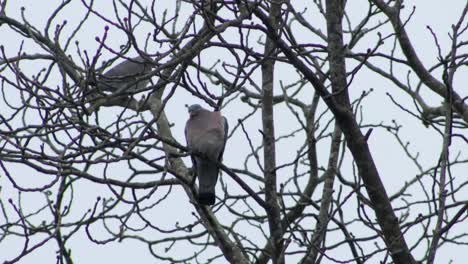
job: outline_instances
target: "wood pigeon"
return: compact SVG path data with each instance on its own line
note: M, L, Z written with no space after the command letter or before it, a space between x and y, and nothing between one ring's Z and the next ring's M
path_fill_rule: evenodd
M211 205L215 203L215 188L219 173L219 169L215 162L221 162L227 138L228 128L228 124L226 118L218 111L211 112L203 108L197 104L189 106L188 110L190 117L186 123L185 132L188 148L195 154L191 156L195 175L199 180L198 200L200 204Z
M94 112L102 105L113 105L118 102L128 103L128 100L132 100L137 103L131 96L135 91L145 88L149 82L150 78L141 79L143 76L151 71L153 66L151 62L139 56L133 58L129 58L126 60L113 67L102 75L98 77L98 80L96 89L92 90L89 96L91 106L86 110L90 113ZM117 96L113 96L109 97L103 92L110 92L110 96L116 93L120 94Z
M128 59L115 66L109 70L105 73L99 78L98 87L101 91L106 91L115 92L126 87L127 87L128 91L132 91L144 88L146 87L150 79L149 78L142 80L136 81L140 78L145 74L149 73L152 68L152 64L140 56ZM132 85L129 87L126 86Z

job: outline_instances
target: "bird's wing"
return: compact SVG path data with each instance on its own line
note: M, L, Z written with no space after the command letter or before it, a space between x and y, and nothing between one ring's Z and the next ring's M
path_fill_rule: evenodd
M116 65L102 75L101 83L102 81L101 89L110 91L114 91L132 83L136 81L138 77L148 72L151 68L144 60L141 56L137 56L137 57L126 60ZM142 80L139 86L133 88L140 88L145 87L149 80Z
M148 67L143 58L140 56L136 56L138 57L130 58L120 63L113 67L104 74L104 76L109 77L114 77L123 76L121 77L139 75L144 74Z
M193 175L191 183L192 187L194 185L196 177L198 176L198 168L195 155L191 154L190 155L192 163L192 173ZM189 139L191 135L189 134L190 132L189 127L192 125L190 119L189 119L186 124L184 132L186 140L187 146L189 149L189 151L192 151L191 147L192 147Z
M224 126L223 124L224 129L224 133L223 144L220 154L218 158L218 161L221 161L223 156L227 140L229 128L229 126L226 118L223 115L222 119L223 119Z

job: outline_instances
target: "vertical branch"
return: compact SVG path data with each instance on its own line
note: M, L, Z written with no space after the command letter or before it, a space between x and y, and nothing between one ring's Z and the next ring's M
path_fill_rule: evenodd
M345 1L339 0L326 0L326 14L328 38L328 49L330 69L330 76L332 87L333 95L338 105L344 108L349 113L341 117L335 115L339 124L345 135L348 146L359 169L359 173L365 183L367 191L373 204L375 212L383 233L385 242L389 249L395 263L405 264L416 263L409 250L398 223L398 220L395 214L374 162L366 141L357 124L355 117L352 113L346 83L346 72L343 40L342 21L344 13L344 5Z
M348 104L342 105L346 100L341 100L337 97L345 95L345 91L336 86L335 91L340 91L339 94L330 95L323 84L317 77L315 73L310 70L285 41L283 41L274 29L264 13L257 8L252 12L266 25L269 36L281 50L292 64L297 68L319 93L327 105L333 113L343 132L349 148L357 165L360 175L364 182L379 224L382 229L384 240L390 251L393 259L395 263L416 263L410 252L402 233L400 226L380 177L369 148L365 139ZM341 6L335 1L330 1L327 20L331 20L328 29L333 30L342 25L335 20L340 18L340 16L332 13L341 11L331 8ZM339 60L345 60L337 56L333 57ZM327 41L337 41L333 37ZM334 62L329 64L333 66Z
M310 107L304 107L303 111L306 121L306 131L307 153L307 158L310 167L309 170L308 180L306 185L298 200L293 207L289 208L289 210L283 217L281 221L282 235L286 232L297 219L302 217L305 209L310 202L312 196L319 182L318 172L317 151L317 140L315 137L315 116L320 97L316 94L314 94L312 104ZM256 264L267 264L271 257L272 245L269 240L267 244L263 249L257 259Z
M265 196L267 207L267 214L271 238L272 259L274 264L285 262L279 259L281 254L282 248L281 244L282 240L282 232L280 211L277 194L275 137L274 126L273 99L273 90L274 70L275 60L272 58L276 49L274 42L267 37L264 52L264 61L261 68L262 72L262 89L263 93L262 104L262 120L263 130L265 185ZM278 31L278 25L280 21L281 10L280 7L280 2L272 1L269 12L269 19L276 32Z
M346 81L345 49L343 43L342 20L344 13L344 1L336 0L326 0L326 14L328 38L328 51L330 74L330 78L332 86L332 91L337 103L349 109L350 105ZM321 203L316 231L312 237L310 246L304 260L304 263L315 263L320 251L320 246L325 238L328 222L328 212L332 201L333 193L333 187L338 157L339 148L341 136L341 131L336 121L332 139L328 169L326 171Z
M440 176L438 182L439 186L438 195L438 206L437 219L435 228L433 232L433 238L429 247L428 252L428 257L427 264L433 264L434 262L440 239L443 233L442 230L442 225L444 221L444 215L446 212L446 203L447 191L445 190L446 186L446 178L447 172L449 168L449 147L451 142L452 126L452 111L451 97L452 91L450 91L451 86L451 82L448 76L448 71L449 70L445 69L444 77L444 81L449 91L447 91L447 95L445 99L445 105L447 108L445 112L445 117L446 119L444 132L442 149L439 160L440 166Z
M348 93L346 79L345 50L343 42L342 20L344 13L344 1L340 0L326 0L326 11L327 29L328 51L330 74L330 78L333 95L339 105L343 106L349 110L351 108Z
M305 264L307 263L314 264L318 256L319 252L321 252L320 247L325 237L329 220L328 212L329 212L332 201L334 191L333 190L334 180L335 178L341 140L342 133L337 123L335 123L335 127L332 136L332 140L330 148L330 156L328 162L328 167L325 173L325 177L322 196L320 209L316 229L312 238L310 247L303 263Z
M67 188L67 176L62 176L54 207L55 234L55 238L57 242L59 249L57 258L61 261L65 260L67 264L72 264L73 262L70 251L67 250L65 244L65 240L63 236L61 231L62 223L62 204L66 188Z

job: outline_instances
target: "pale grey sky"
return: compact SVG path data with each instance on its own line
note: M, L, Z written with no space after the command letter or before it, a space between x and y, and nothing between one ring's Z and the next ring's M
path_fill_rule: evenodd
M435 165L439 157L442 142L440 136L433 129L425 129L421 122L397 110L385 94L389 92L408 107L413 107L412 100L389 83L364 68L353 82L350 92L354 99L364 91L374 88L374 92L363 102L365 123L372 124L382 121L386 124L391 124L391 120L395 119L402 125L401 134L404 139L411 142L411 151L418 152L424 166ZM463 0L451 1L405 1L407 7L405 15L409 13L413 5L417 5L415 13L407 28L419 55L427 66L435 63L437 49L434 44L432 36L425 26L429 25L439 36L440 45L447 51L450 46L450 40L447 35L450 26L459 15L465 3ZM89 242L84 232L80 231L68 244L76 263L159 263L149 253L146 245L135 240L126 240L120 243L110 243L106 245L97 245ZM417 168L402 156L402 150L393 137L378 128L373 133L369 143L383 181L390 195L400 189L405 181L411 179L417 172ZM188 203L186 195L176 186L166 202L148 217L163 226L170 228L175 221L182 223L192 220L193 207ZM41 29L54 8L60 1L9 1L7 14L18 18L21 6L26 7L25 15L29 22ZM169 119L174 123L173 132L176 139L183 144L185 143L183 132L187 114L185 104L201 102L180 88L165 108ZM111 197L112 193L104 186L84 180L75 185L75 198L80 201L74 204L74 211L78 217L94 204L96 196ZM243 158L250 152L243 134L239 131L229 140L223 161L228 165L235 167L242 167ZM81 47L93 54L98 46L95 40L95 36L102 36L106 23L93 16L77 36ZM53 243L47 243L45 247L23 258L19 263L54 263L57 246ZM298 127L294 117L283 105L275 109L276 118L283 121L277 123L277 136L289 133ZM303 133L299 133L299 138L290 138L278 145L278 164L289 162L302 142ZM83 17L85 10L80 1L75 1L56 19L54 25L66 18L68 25L65 30L72 30L74 25ZM18 35L0 25L1 42L8 56L14 56L22 42ZM453 259L455 263L463 263L466 253L449 245L442 248L437 255L438 263L449 263L444 260ZM21 249L22 241L7 238L0 245L0 261L9 259L17 254ZM17 165L14 172L26 186L44 182L39 174L30 169ZM230 105L223 111L233 128L239 119L251 110L243 108L238 102ZM261 136L258 132L261 122L261 115L258 111L253 118L245 124L255 144L261 143ZM362 7L367 1L348 1L347 8L353 23L363 16ZM15 200L18 195L4 176L0 178L0 198L4 201L12 196ZM279 65L275 92L280 92L279 81L292 82L297 75L293 72L284 72L292 69ZM219 54L215 51L211 54L203 54L202 59L209 66L218 59L229 61L233 59L225 52ZM108 43L116 49L127 40L112 27L108 36ZM28 194L21 197L28 206L28 212L43 204L37 204L38 194ZM453 166L452 174L457 175L457 181L466 182L468 166ZM319 160L321 166L325 166L328 158L328 145L324 142L319 148ZM99 10L108 16L113 12L109 1L96 1ZM468 158L466 146L458 141L451 148L452 154L462 150L462 157ZM113 108L101 110L101 114L110 121L115 119L118 112ZM117 174L124 174L129 171L125 162L111 168ZM37 45L28 41L24 43L24 50L29 53L37 52ZM468 70L464 70L466 74L458 74L456 81L460 86L468 81ZM437 105L442 99L428 92L427 102ZM145 34L152 31L150 26L141 27L137 35L141 37L143 43ZM221 219L226 220L233 217L224 209L215 214ZM24 65L23 70L27 73L37 72L37 65ZM182 254L191 254L190 249L176 244L176 250ZM346 177L352 177L351 163L349 162L341 169L347 173ZM167 5L169 15L173 12L172 1L162 1L161 5ZM179 26L183 24L185 17L191 13L182 7L182 16L179 22ZM395 73L404 80L407 72L397 68ZM299 6L307 6L309 1L291 1ZM457 227L460 232L468 230L468 223ZM165 195L164 190L150 199L157 199ZM358 46L363 52L367 49L365 41ZM417 257L421 256L423 248L419 248L414 252ZM230 188L239 189L238 193L243 193L236 184L229 184ZM226 259L220 258L214 263L225 263ZM304 90L304 96L311 96L310 90ZM264 240L261 236L256 241L263 245ZM391 41L386 44L386 49L391 49L392 45ZM223 176L224 181L233 183L228 177ZM412 74L411 81L415 86L416 80ZM157 11L161 12L167 6L161 6ZM324 20L319 19L316 24L324 24ZM369 39L369 45L373 45L375 39ZM351 202L348 209L352 209L355 202ZM11 101L18 95L9 95ZM150 116L145 113L146 121L150 120ZM410 242L412 234L408 233L407 238ZM302 41L306 41L308 36L304 34ZM252 170L258 172L251 161ZM250 232L249 227L245 227L245 233ZM342 252L331 251L338 256ZM352 67L356 63L350 62L348 66ZM145 175L146 179L150 179L152 175ZM310 13L309 19L313 19L314 15ZM423 193L413 193L417 197ZM258 72L254 77L260 79ZM4 219L0 216L0 225ZM324 259L323 263L332 263ZM325 33L326 27L321 27ZM110 57L108 52L104 57ZM258 40L253 38L252 43Z

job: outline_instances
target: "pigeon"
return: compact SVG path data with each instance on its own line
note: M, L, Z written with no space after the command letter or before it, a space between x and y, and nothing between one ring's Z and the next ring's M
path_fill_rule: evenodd
M115 92L121 89L127 87L129 92L140 89L145 88L149 81L149 78L142 80L136 81L140 78L145 74L149 73L152 69L152 65L146 61L142 56L136 56L138 57L131 58L115 66L102 75L99 79L99 89L106 91ZM129 87L126 86L132 85Z
M131 102L127 100L134 100L131 95L135 92L144 88L148 85L150 78L140 79L152 70L153 65L142 57L138 56L136 57L127 59L127 60L113 67L102 75L98 77L98 81L95 89L92 90L89 95L90 106L87 110L88 114L98 110L103 105L112 105L118 102ZM103 92L110 92L110 96Z
M215 188L219 172L219 167L215 164L221 161L226 143L228 130L228 126L227 119L221 115L219 111L212 112L204 108L197 104L193 104L188 109L190 116L186 124L185 133L188 148L193 154L191 155L195 176L198 177L199 183L198 200L200 204L207 205L213 205L215 202Z

